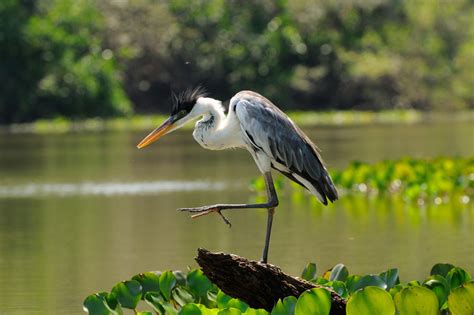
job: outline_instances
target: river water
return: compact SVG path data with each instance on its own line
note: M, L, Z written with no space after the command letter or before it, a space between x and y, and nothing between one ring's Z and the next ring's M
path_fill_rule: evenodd
M202 149L192 138L190 131L177 131L142 151L134 147L147 132L114 132L108 131L59 134L0 134L0 314L82 314L82 300L90 293L110 290L114 284L143 271L177 269L197 266L193 258L198 247L234 253L253 259L260 259L265 230L266 214L265 210L243 210L227 214L233 225L230 230L218 216L211 215L194 220L174 209L223 202L254 202L258 195L249 189L249 182L260 174L249 154L242 150L212 152ZM344 263L353 274L377 273L398 266L403 281L426 278L433 263L450 262L474 273L474 203L420 207L404 204L401 200L358 197L344 197L333 205L322 207L308 193L307 198L294 199L288 190L280 191L280 205L276 212L268 261L297 276L308 262L317 262L318 275L338 263ZM402 157L474 156L474 129L472 123L425 123L407 125L332 126L304 130L320 147L329 169L343 169L352 159L371 162Z

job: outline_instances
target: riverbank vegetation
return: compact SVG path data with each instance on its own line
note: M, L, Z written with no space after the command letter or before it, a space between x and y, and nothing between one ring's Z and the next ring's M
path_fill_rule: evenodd
M470 0L446 1L266 1L248 2L218 1L149 1L67 0L33 1L6 0L0 3L0 45L3 49L0 67L0 125L61 116L75 118L123 116L133 112L167 112L170 90L179 90L197 84L204 85L213 97L225 100L241 89L252 89L265 95L285 110L373 109L413 108L423 110L453 110L473 108L474 102L472 50L474 46L473 23L474 6Z
M179 271L149 272L136 275L129 280L117 283L110 292L103 292L90 295L84 301L84 310L92 315L122 314L124 309L134 310L135 314L204 315L267 315L305 315L309 314L328 315L331 309L331 299L328 290L321 288L309 290L297 297L290 296L278 301L270 312L263 309L253 309L243 301L231 297L220 291L198 268L184 272ZM346 266L339 264L317 276L317 264L311 263L306 266L301 275L303 279L333 290L347 301L346 314L351 315L374 315L415 314L434 315L441 314L466 315L474 313L474 282L467 270L445 263L436 264L432 267L429 276L422 281L414 280L402 284L396 267L378 274L360 275L350 274Z

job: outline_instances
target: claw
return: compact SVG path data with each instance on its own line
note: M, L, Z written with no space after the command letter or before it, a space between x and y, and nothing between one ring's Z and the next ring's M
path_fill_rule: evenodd
M202 207L198 208L179 208L178 211L194 213L196 214L191 215L191 218L196 218L215 212L219 214L223 220L229 227L229 229L232 225L230 221L221 213L221 209L220 209L216 207L211 208L207 207Z

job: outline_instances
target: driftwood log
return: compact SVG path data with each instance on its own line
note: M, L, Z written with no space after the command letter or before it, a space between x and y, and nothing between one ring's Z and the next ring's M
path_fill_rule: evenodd
M321 287L330 291L332 300L331 315L345 314L346 302L343 298L333 291L328 288L317 285L301 279L290 276L281 271L281 269L273 265L252 261L236 255L221 253L213 253L203 249L198 249L198 253L196 260L200 266L204 274L224 292L228 295L239 299L247 303L250 307L257 308L262 308L270 312L275 304L278 300L288 296L293 296L297 297L307 290L312 288Z

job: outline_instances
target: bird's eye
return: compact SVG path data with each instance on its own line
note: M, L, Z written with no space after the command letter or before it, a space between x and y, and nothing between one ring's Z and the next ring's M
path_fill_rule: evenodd
M182 117L186 116L187 113L186 110L181 110L178 115L180 116L178 117Z

